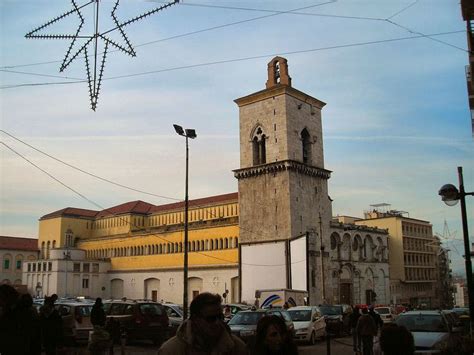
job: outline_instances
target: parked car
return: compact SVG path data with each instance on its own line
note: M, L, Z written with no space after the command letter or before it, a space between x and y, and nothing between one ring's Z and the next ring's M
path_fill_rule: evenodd
M62 301L55 303L55 307L62 318L63 328L63 335L66 341L77 342L87 342L89 337L89 333L93 328L90 318L92 308L92 304L73 301Z
M374 311L379 314L381 318L384 323L392 323L397 317L397 315L395 311L392 307L388 306L380 306L374 308Z
M166 303L162 304L168 316L169 322L170 332L170 336L173 336L176 332L179 326L182 324L183 320L183 310L181 306L176 304Z
M308 342L314 345L318 337L324 337L326 334L326 325L325 318L323 317L319 308L315 306L298 306L288 309L288 312L294 324L295 332L295 340Z
M159 303L151 301L113 300L111 301L104 301L104 308L108 320L111 319L120 323L121 331L125 333L127 342L131 342L137 340L151 340L155 344L160 344L169 337L169 319L165 308Z
M257 324L260 319L261 318L266 315L276 315L280 317L284 320L288 330L291 335L294 336L295 330L293 322L288 312L284 310L280 309L259 309L261 310L249 311L241 311L236 314L228 323L231 330L232 334L237 336L247 343L251 343L255 337Z
M415 353L418 354L428 353L432 354L444 352L445 353L452 353L461 348L461 334L462 328L458 327L453 324L449 324L447 317L442 311L429 311L423 310L421 311L410 311L400 314L394 322L398 325L404 326L413 334L415 345Z
M344 318L343 313L342 306L338 305L322 305L318 307L325 319L326 325L326 329L327 333L339 336L344 332Z
M234 315L241 311L246 310L250 310L251 308L251 306L244 304L224 304L223 307L224 309L226 306L230 307L231 313L233 315Z

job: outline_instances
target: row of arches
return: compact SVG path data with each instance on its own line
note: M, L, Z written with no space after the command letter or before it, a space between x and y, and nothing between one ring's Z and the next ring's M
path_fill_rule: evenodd
M150 255L165 254L180 253L184 252L183 242L177 242L173 243L165 243L136 246L131 246L116 248L95 249L86 251L86 257L94 259L99 258L121 257L128 256L137 256ZM238 247L238 237L228 237L226 238L199 240L195 240L188 242L188 251L192 252L231 249Z
M336 260L351 261L365 261L369 262L380 261L378 262L388 261L388 254L386 238L382 239L382 236L373 237L367 233L364 237L358 234L352 236L348 233L345 233L341 236L338 232L333 232L330 238L331 250L334 254L333 256Z

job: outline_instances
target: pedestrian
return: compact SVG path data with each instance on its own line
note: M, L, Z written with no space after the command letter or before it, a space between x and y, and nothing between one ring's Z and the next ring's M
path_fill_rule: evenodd
M375 306L371 305L369 307L369 314L373 319L377 327L377 331L378 331L382 328L384 324L383 321L380 316L376 311L375 313L374 307Z
M380 345L383 355L413 355L415 351L414 339L412 334L407 328L403 326L399 326L395 324L390 324L383 327L381 332L380 339Z
M0 354L5 355L21 355L40 354L41 350L38 340L38 328L37 319L33 310L31 296L27 295L20 296L18 292L11 286L3 283L0 287Z
M368 310L364 308L362 311L362 314L358 320L356 327L356 331L360 338L362 343L362 347L363 355L373 355L373 337L377 335L377 327L372 317L368 314Z
M349 319L353 341L353 351L356 353L360 351L360 339L358 334L356 330L357 323L361 315L360 316L360 311L358 306L354 306L353 309L352 313L350 314Z
M54 300L49 297L45 297L44 305L40 308L40 321L42 336L42 342L46 355L53 355L57 354L57 348L61 345L62 341L62 319L58 312L54 307Z
M228 305L227 304L224 308L224 318L228 320L230 320L232 317L232 311L230 306Z
M94 327L94 328L99 327L104 327L106 322L106 315L104 310L103 307L102 299L100 298L96 298L95 304L93 305L91 313L91 322Z
M230 330L223 321L222 302L220 294L202 293L195 297L190 306L190 318L185 320L179 327L175 336L170 339L161 346L158 353L160 355L210 354L215 355L247 355L248 353L245 343L235 336L231 334Z
M275 315L263 316L258 322L257 327L255 341L251 346L251 355L298 355L298 350L292 339L292 335L289 333L285 323L281 317Z

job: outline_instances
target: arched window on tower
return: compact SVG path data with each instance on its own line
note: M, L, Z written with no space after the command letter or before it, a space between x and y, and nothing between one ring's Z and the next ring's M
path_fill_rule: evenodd
M303 158L303 163L306 164L311 164L311 146L310 137L309 133L305 127L301 133L302 148Z
M261 127L258 127L255 131L255 132L252 139L253 161L253 165L258 165L267 163L266 162L266 147L265 145L266 137Z

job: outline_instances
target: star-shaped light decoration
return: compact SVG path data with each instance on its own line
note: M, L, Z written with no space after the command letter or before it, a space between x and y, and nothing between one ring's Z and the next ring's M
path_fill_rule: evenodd
M119 5L120 0L116 0L110 15L115 26L104 31L99 31L99 14L100 0L92 0L82 5L78 5L77 0L71 0L73 9L48 21L25 35L26 38L50 39L71 40L70 44L60 67L60 72L63 72L80 54L84 55L91 106L92 110L96 110L107 54L110 46L135 58L136 53L124 31L124 27L167 8L180 2L175 0L137 16L123 22L119 21L116 15L116 11ZM75 33L71 34L45 34L41 32L46 28L73 14L76 14L80 22ZM94 33L89 35L81 35L85 22L83 13L80 11L91 5L95 6L93 19L94 21ZM118 31L122 42L115 41L108 35L115 31ZM102 53L98 53L98 45L101 40L104 45ZM93 68L91 68L89 56L93 57Z

